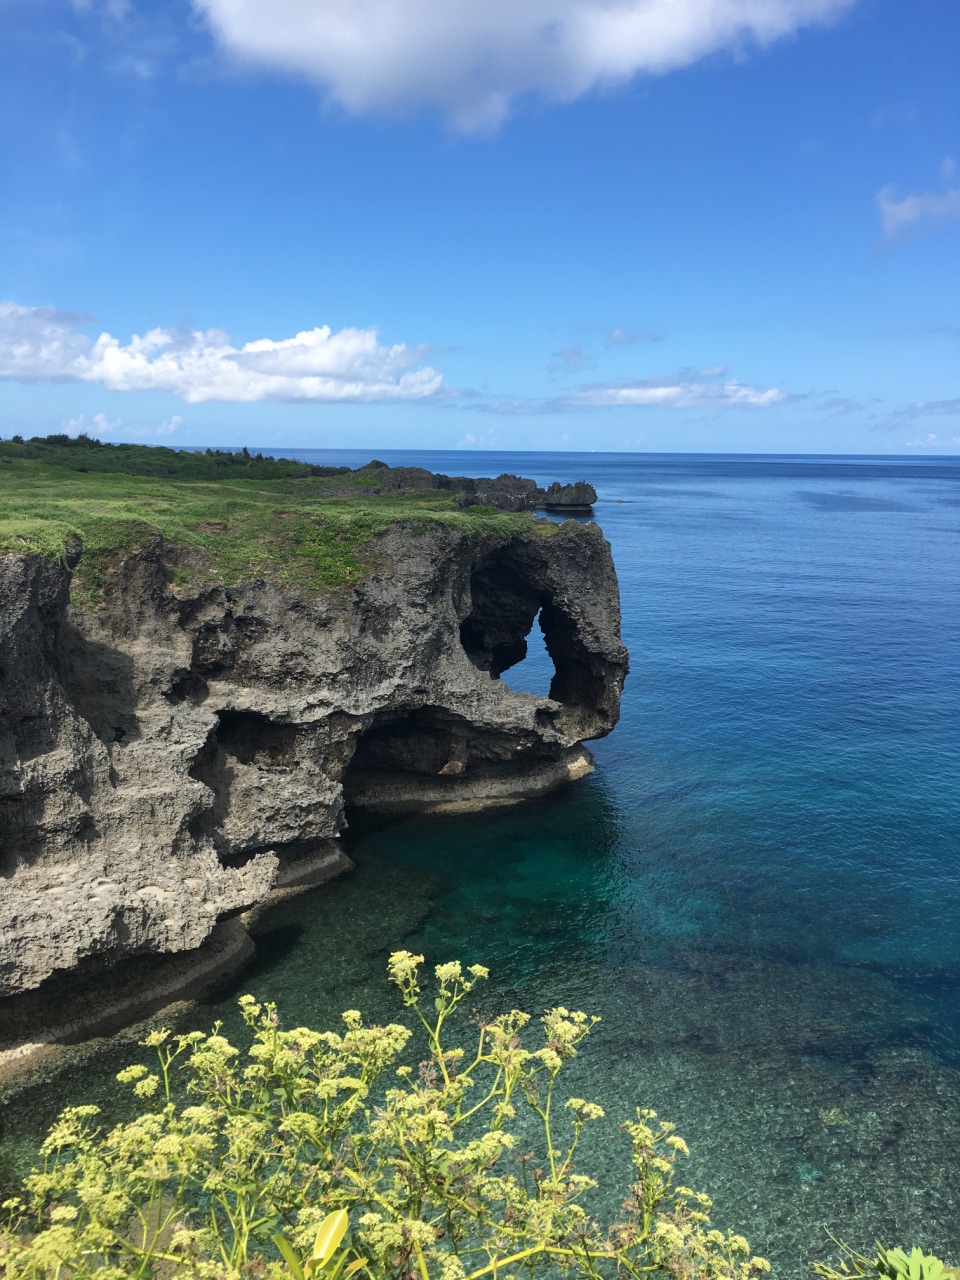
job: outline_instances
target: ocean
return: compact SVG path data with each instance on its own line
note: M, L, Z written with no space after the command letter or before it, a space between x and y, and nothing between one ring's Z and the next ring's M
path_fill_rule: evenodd
M548 798L485 814L355 820L344 838L358 871L270 912L260 924L259 956L249 971L185 1015L189 1025L236 1024L233 1002L243 990L278 1002L285 1023L330 1024L344 1007L397 1016L384 976L387 953L397 947L491 967L485 1007L539 1010L557 1002L601 1015L602 1022L570 1072L570 1091L602 1102L608 1114L579 1166L602 1177L597 1208L615 1209L629 1175L628 1147L616 1124L644 1104L675 1122L691 1149L681 1180L713 1196L715 1224L742 1232L783 1278L807 1276L809 1259L833 1253L824 1228L858 1246L911 1244L960 1260L960 459L378 451L381 460L476 476L512 471L541 481L588 479L599 492L595 515L611 544L622 592L623 636L632 656L621 721L611 737L593 744L597 773ZM8 1150L23 1147L65 1101L112 1100L111 1073L136 1055L122 1036L77 1070L22 1095L7 1130ZM536 629L527 660L504 676L512 688L546 693L551 667ZM288 451L309 461L362 464L371 451Z

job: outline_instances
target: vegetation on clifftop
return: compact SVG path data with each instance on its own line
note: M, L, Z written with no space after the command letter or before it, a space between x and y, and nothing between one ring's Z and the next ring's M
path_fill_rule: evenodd
M378 491L384 467L376 462L359 469L319 467L288 460L217 451L189 453L161 447L104 444L82 437L52 436L45 439L0 441L0 553L14 551L67 558L83 547L75 573L75 588L95 600L105 573L117 559L163 535L171 582L198 580L231 584L257 575L313 593L354 584L368 571L363 552L373 536L400 522L414 534L438 522L469 532L512 534L537 527L547 534L555 528L526 512L513 514L479 506L464 506L456 490Z

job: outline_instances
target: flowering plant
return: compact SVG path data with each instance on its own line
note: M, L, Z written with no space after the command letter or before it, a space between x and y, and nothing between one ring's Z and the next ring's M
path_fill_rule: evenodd
M340 1032L282 1028L276 1007L245 996L239 1003L253 1040L244 1055L221 1034L152 1032L143 1043L157 1050L158 1069L130 1066L117 1077L140 1100L141 1114L106 1131L97 1126L97 1107L75 1106L64 1110L42 1145L43 1164L25 1180L22 1196L6 1202L0 1234L0 1272L16 1280L161 1278L300 1280L498 1280L559 1270L579 1276L702 1277L706 1280L746 1280L770 1269L741 1236L710 1228L710 1199L674 1182L675 1164L688 1150L671 1125L644 1108L624 1127L632 1146L633 1176L617 1220L601 1226L582 1204L595 1182L573 1163L583 1130L604 1115L596 1103L558 1094L558 1079L598 1020L557 1006L544 1014L534 1044L528 1044L530 1015L515 1010L487 1021L478 1019L471 1051L446 1043L450 1016L488 974L482 966L438 965L433 999L421 995L422 957L399 951L390 957L389 975L426 1039L427 1054L417 1070L403 1060L414 1033L405 1025L366 1026L359 1011L347 1011Z

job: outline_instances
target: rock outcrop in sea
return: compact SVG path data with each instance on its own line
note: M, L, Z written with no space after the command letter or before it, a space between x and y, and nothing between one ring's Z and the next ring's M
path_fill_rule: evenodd
M534 480L507 473L491 478L474 478L433 473L423 468L410 466L391 467L379 461L373 461L361 469L372 480L369 491L375 493L411 491L424 492L435 491L456 493L462 506L488 505L503 511L515 512L541 510L570 514L590 513L597 500L596 489L586 481L563 484L555 481L546 487L538 486Z
M350 864L338 846L349 804L387 809L451 809L508 802L543 792L592 768L583 741L606 735L616 724L628 656L621 642L618 585L608 545L597 525L568 521L509 534L466 532L436 523L418 531L398 523L373 540L367 576L351 590L310 597L257 578L232 587L185 588L170 581L162 537L111 565L96 605L70 599L71 564L31 554L0 556L0 996L0 1045L23 1033L24 1011L58 1000L65 974L77 982L117 971L117 961L181 953L199 959L224 936L222 924L286 886L316 882ZM556 670L548 697L512 693L498 677L526 653L526 637L538 617ZM589 496L568 485L569 506ZM513 507L508 484L501 505Z

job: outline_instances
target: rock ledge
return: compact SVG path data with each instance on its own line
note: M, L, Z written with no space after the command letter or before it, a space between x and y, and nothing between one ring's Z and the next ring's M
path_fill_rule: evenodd
M398 525L376 539L370 574L348 593L309 599L264 580L186 591L169 584L162 538L120 561L108 572L97 607L70 602L70 567L36 555L0 556L0 997L0 1049L24 1038L23 997L50 984L87 977L95 984L130 957L196 954L225 920L269 899L278 886L304 885L349 864L337 846L348 803L390 808L454 809L515 801L581 775L592 767L581 742L607 734L616 724L628 657L619 637L619 599L610 550L597 526L570 521L513 535L468 533L438 524L416 531ZM525 656L527 634L538 621L556 669L548 698L512 693L498 676Z

